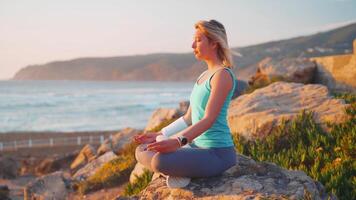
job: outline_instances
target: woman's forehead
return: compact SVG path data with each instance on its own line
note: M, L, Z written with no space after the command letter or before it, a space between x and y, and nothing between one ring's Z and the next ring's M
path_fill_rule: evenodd
M205 35L202 33L203 32L198 29L196 29L194 36L197 37L201 37Z

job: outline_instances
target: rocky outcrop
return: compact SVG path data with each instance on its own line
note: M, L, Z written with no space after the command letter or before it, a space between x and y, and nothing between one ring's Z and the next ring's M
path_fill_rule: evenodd
M349 105L345 104L343 100L335 99L329 96L328 90L325 86L317 84L310 84L306 85L298 83L276 82L266 87L256 90L252 93L243 95L232 101L228 111L228 121L230 129L233 133L237 133L249 140L266 137L271 132L273 128L280 124L284 120L290 120L295 118L303 110L314 112L314 118L317 123L331 122L336 123L340 123L346 120L348 116L344 113L344 109Z
M111 137L105 140L100 146L97 151L97 155L99 156L109 151L112 151L117 152L126 144L130 141L132 141L132 137L135 135L136 135L143 131L131 128L126 128L115 134Z
M12 179L17 177L19 172L20 166L19 162L13 158L5 156L4 157L0 157L0 178L8 179Z
M353 45L354 50L352 54L339 55L320 57L315 57L310 60L317 62L317 69L316 82L326 85L329 89L339 91L345 91L352 92L356 93L356 40L354 40Z
M59 171L48 175L37 178L36 180L31 182L25 187L24 192L24 199L27 200L50 200L54 199L59 200L65 200L68 194L67 185L67 180L62 172Z
M156 110L155 110L153 114L151 116L145 129L145 131L149 131L154 129L166 121L175 119L181 116L181 111L180 113L179 109L174 109L160 108Z
M88 144L87 143L82 149L72 163L71 162L70 169L73 171L75 171L82 167L92 160L96 158L96 150L92 145Z
M103 155L91 161L83 167L76 172L72 177L74 180L78 180L79 181L84 180L88 177L92 175L102 166L106 163L118 157L117 155L112 152L108 152Z
M304 58L285 58L281 60L274 60L268 56L258 64L258 68L255 75L250 78L249 83L251 85L263 85L272 81L275 79L282 80L290 82L294 82L307 84L312 82L315 74L316 68L316 64L308 59Z
M38 175L42 175L47 174L60 170L67 170L74 159L76 157L77 153L73 153L63 156L56 156L52 158L47 158L42 161L39 165L35 167L35 173Z
M146 189L136 198L143 199L203 199L205 200L212 199L275 199L329 199L327 198L336 199L335 195L329 197L321 183L315 181L303 172L299 171L286 170L272 163L264 162L257 162L247 157L237 154L237 164L225 172L220 176L208 178L193 179L187 187L178 189L170 189L166 186L165 179L161 177L152 181Z

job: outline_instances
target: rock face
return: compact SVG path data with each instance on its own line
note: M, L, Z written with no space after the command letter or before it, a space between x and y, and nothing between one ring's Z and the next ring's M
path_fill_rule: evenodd
M340 123L346 120L348 116L344 113L344 109L349 105L345 104L343 100L335 99L329 96L328 89L324 86L316 84L309 84L307 85L296 83L276 82L264 88L258 89L252 93L243 95L232 101L228 111L228 122L230 128L233 133L237 133L245 137L246 139L251 140L258 138L262 138L270 134L273 128L281 123L283 119L288 120L293 119L303 110L314 112L314 119L319 123L329 122Z
M171 119L177 118L181 116L179 109L172 109L160 108L155 111L154 112L151 116L145 129L145 131L148 131L152 130L158 126L163 122L169 120L173 120Z
M7 157L0 157L0 178L8 179L12 179L17 177L20 166L19 162L14 159L15 158Z
M24 192L24 199L27 200L50 200L54 199L59 200L65 200L68 193L66 184L66 180L63 173L59 171L36 179L35 181L31 182L25 187Z
M152 181L146 189L140 193L139 198L142 199L205 199L262 199L306 199L308 196L311 199L328 199L328 195L321 183L315 181L301 171L293 171L284 169L272 163L262 162L257 162L247 157L241 155L237 155L237 164L225 172L220 176L208 178L193 179L187 187L178 189L170 189L166 186L165 179L161 177ZM330 196L331 199L336 199L336 196Z
M82 168L77 171L72 177L73 179L80 180L84 180L88 177L94 174L97 170L98 169L106 163L112 160L113 159L117 158L117 155L112 152L108 152L103 155L94 160L93 160L87 164Z
M109 138L105 140L103 144L99 147L97 151L97 155L99 156L109 151L113 151L116 152L120 149L126 144L130 141L131 141L133 136L141 132L141 131L136 129L130 128L126 128L124 129L112 136L112 138Z
M326 85L329 89L334 90L347 91L356 93L356 40L354 40L353 45L354 51L353 49L353 54L338 55L332 56L318 57L310 58L317 63L317 70L318 72L316 78L316 82Z
M73 153L63 156L51 158L48 158L42 161L35 169L35 173L38 175L42 175L54 172L60 170L69 169L70 164L74 159L77 154L78 153Z
M280 60L274 60L268 56L258 64L258 68L256 73L249 81L249 85L260 85L264 83L267 83L271 81L275 78L290 82L294 82L307 84L312 82L315 74L316 68L316 64L305 58L287 58Z
M96 152L95 148L92 145L88 144L84 146L70 166L70 169L74 171L82 167L86 164L92 160L96 158Z

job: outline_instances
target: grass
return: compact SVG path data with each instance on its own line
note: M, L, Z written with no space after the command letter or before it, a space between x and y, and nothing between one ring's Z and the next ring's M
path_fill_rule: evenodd
M302 170L314 179L319 181L325 186L327 191L335 194L341 199L356 199L356 125L356 95L348 94L335 94L335 98L341 98L351 105L345 112L349 115L349 119L343 123L339 124L328 124L330 132L326 132L314 121L311 112L302 112L294 121L285 121L279 126L267 137L263 140L249 141L245 140L237 134L233 134L235 145L238 152L251 157L256 160L273 162L283 167L294 170Z
M137 176L136 174L136 179L134 183L128 183L124 190L124 194L122 195L129 197L127 196L131 196L139 194L142 190L146 188L151 181L153 174L153 172L151 172L148 170L144 170L144 172L141 176Z

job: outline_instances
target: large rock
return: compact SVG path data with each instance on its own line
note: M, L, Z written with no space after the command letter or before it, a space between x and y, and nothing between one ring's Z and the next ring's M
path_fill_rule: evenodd
M96 150L92 145L88 144L84 146L72 163L71 162L70 168L72 171L76 171L78 169L82 167L92 160L96 158Z
M337 91L345 91L352 92L356 93L356 40L354 40L353 45L354 51L353 49L353 54L338 55L310 58L317 63L317 67L316 82L326 85L329 89Z
M170 120L177 118L178 118L182 115L181 114L179 111L179 109L174 109L160 108L156 110L155 110L153 114L151 116L145 129L145 131L149 131L154 129L164 122Z
M67 170L74 159L76 157L77 153L70 153L70 154L63 156L56 156L52 158L47 158L42 161L36 168L35 166L35 173L38 175L42 175L51 173L56 171L63 170Z
M237 155L237 164L219 176L209 178L193 179L187 187L178 189L170 189L166 186L165 179L161 177L152 181L145 190L140 193L138 197L141 199L205 199L203 200L214 199L305 199L309 197L313 199L336 199L336 196L328 196L322 184L314 180L301 171L293 171L284 169L272 163L264 162L257 162L247 157L241 155Z
M65 200L68 194L67 187L69 187L65 184L68 182L63 173L59 171L42 177L37 178L36 180L29 183L24 189L24 199L27 200Z
M290 82L294 82L307 84L312 82L316 71L316 64L308 59L304 58L285 58L281 60L274 60L268 57L258 63L258 68L255 75L249 80L249 85L262 85L269 82L273 81L273 79L279 79Z
M118 152L123 146L131 141L133 136L138 134L143 131L131 128L125 128L111 137L111 138L106 139L100 146L97 151L97 155L99 156L109 151L111 151Z
M94 174L95 174L96 171L106 163L118 157L117 155L112 152L108 152L94 160L91 161L82 168L77 171L72 177L73 177L73 179L81 181L81 180L85 180L88 177Z
M19 172L20 166L19 162L13 158L11 157L3 156L5 157L0 157L0 178L8 179L12 179L17 177Z
M230 129L233 133L237 133L243 136L248 140L266 137L272 130L272 129L281 123L283 119L287 120L294 119L303 110L314 112L314 118L317 123L321 123L322 125L326 122L340 123L346 120L348 116L344 113L344 109L349 105L342 100L333 98L329 95L328 90L325 86L316 84L310 84L306 85L297 83L276 82L264 88L258 89L252 93L243 95L232 101L228 111L228 121Z

